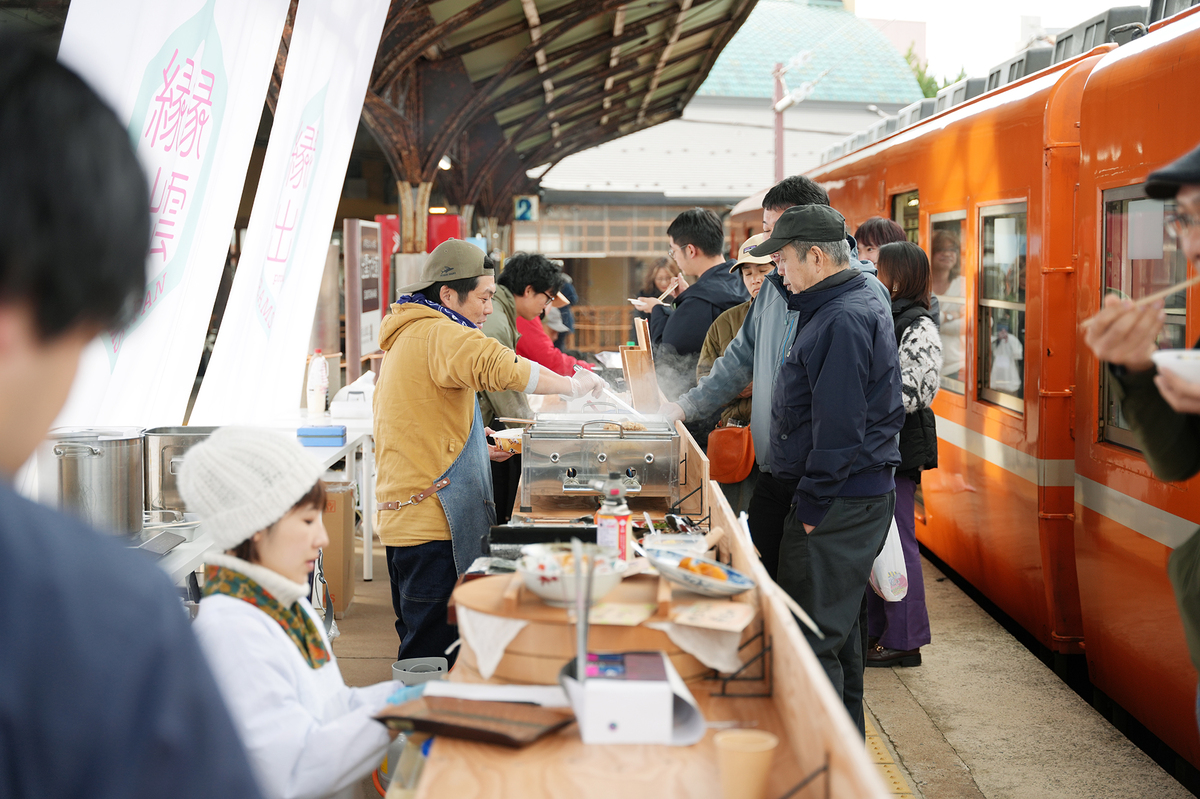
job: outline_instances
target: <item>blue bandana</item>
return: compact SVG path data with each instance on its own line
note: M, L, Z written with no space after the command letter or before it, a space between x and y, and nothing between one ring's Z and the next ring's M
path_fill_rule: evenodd
M477 329L476 325L458 313L444 306L429 299L423 294L419 292L413 292L415 293L401 296L397 300L397 304L415 303L429 308L439 312L461 325L471 328Z

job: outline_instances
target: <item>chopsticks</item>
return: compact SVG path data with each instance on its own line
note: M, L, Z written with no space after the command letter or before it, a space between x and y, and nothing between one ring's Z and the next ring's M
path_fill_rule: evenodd
M506 423L535 424L537 420L511 417L496 417L498 421Z
M1200 272L1198 274L1188 279L1164 289L1138 299L1133 302L1132 307L1136 308L1144 306L1165 298L1180 291L1195 285L1200 284ZM1085 319L1080 325L1080 329L1086 329L1094 323L1096 316Z
M672 279L672 285L657 298L657 302L663 302L668 295L672 294L678 284L678 282L682 277L678 276ZM632 303L636 301L633 298L628 300Z

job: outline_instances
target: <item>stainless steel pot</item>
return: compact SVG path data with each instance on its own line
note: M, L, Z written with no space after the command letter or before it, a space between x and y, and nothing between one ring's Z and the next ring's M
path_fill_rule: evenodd
M60 428L51 431L39 454L39 496L42 501L78 516L99 529L126 535L139 533L143 525L144 498L142 429L138 428Z
M177 475L186 451L207 438L217 427L193 427L179 426L151 428L145 431L145 493L148 510L166 510L185 511L185 505L177 487Z

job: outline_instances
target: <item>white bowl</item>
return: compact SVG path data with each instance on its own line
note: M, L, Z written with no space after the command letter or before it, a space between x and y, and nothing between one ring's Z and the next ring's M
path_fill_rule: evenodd
M564 543L552 544L535 544L522 547L523 556L519 562L517 571L521 574L525 586L536 594L548 604L561 607L574 606L576 599L576 582L571 545ZM620 558L615 549L600 547L594 544L583 544L585 563L582 578L585 582L587 559L595 558L596 565L592 580L590 602L594 604L619 584L628 568L628 563Z
M1190 382L1200 383L1200 350L1188 349L1166 349L1155 351L1151 357L1158 368L1168 370Z
M708 558L690 556L686 553L668 549L655 549L645 548L647 558L664 577L686 589L705 596L716 597L734 596L754 587L756 582L730 567ZM693 560L719 568L724 574L726 579L720 579L701 574L680 567L680 563L687 556Z

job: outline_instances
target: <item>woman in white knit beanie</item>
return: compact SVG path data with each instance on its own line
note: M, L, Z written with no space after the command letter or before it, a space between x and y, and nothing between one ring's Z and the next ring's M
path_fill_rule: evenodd
M328 537L323 525L325 494L321 466L289 435L261 429L224 427L187 453L178 482L185 502L222 552L207 556L204 595L194 628L241 734L265 797L280 799L359 796L358 783L380 763L392 734L372 717L401 685L390 681L365 688L346 687L320 621L308 601L308 577Z

